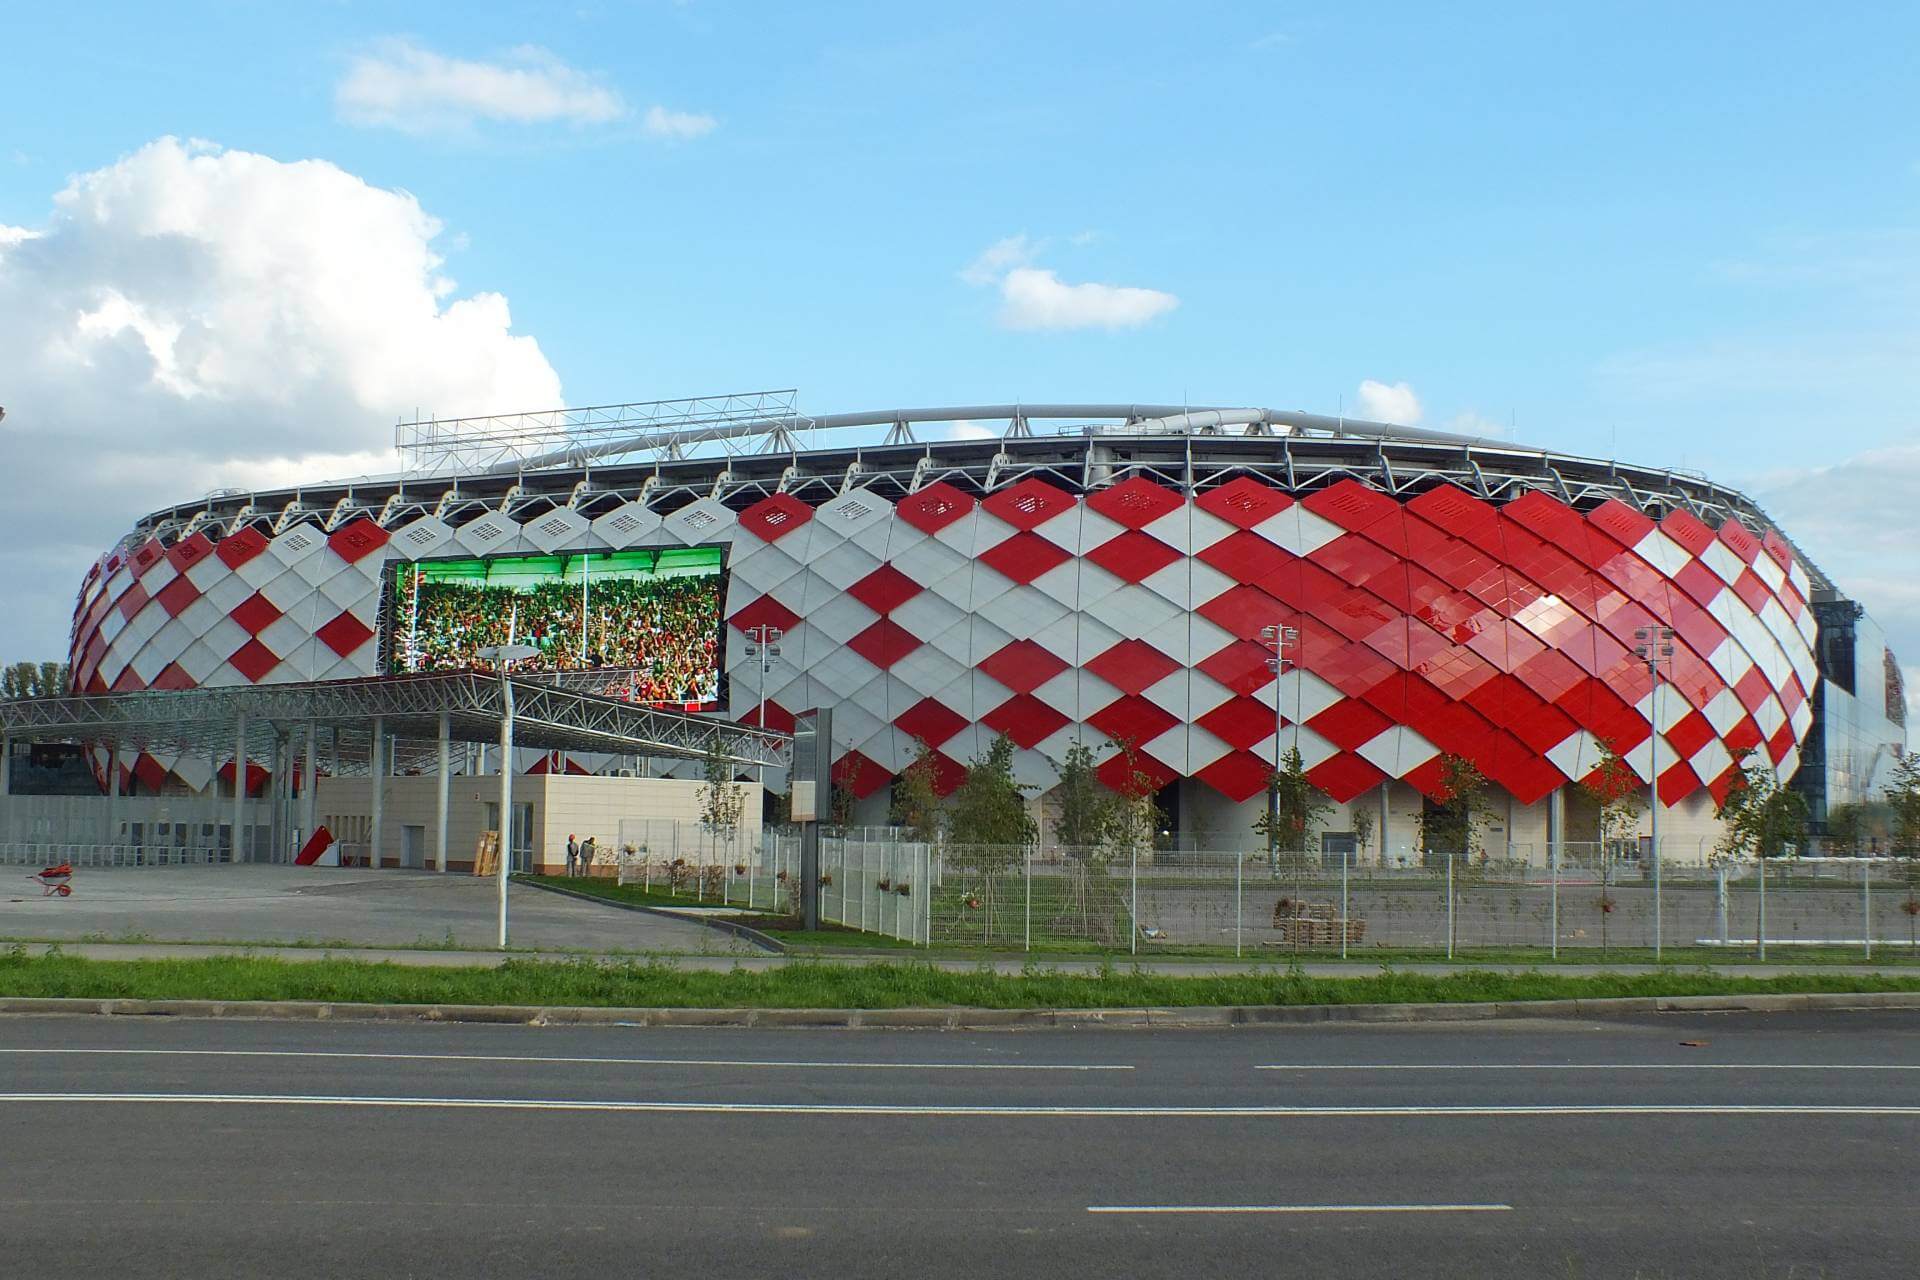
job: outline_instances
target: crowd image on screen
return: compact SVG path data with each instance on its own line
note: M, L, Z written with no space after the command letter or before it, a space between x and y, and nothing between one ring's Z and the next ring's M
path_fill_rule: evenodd
M697 702L717 698L720 579L716 576L593 579L585 594L586 634L582 642L583 591L579 583L551 582L522 588L425 579L417 584L402 579L396 602L398 665L408 670L446 670L482 665L475 655L480 649L513 641L533 645L540 653L521 664L524 671L588 671L615 668L631 670L629 697L646 702Z

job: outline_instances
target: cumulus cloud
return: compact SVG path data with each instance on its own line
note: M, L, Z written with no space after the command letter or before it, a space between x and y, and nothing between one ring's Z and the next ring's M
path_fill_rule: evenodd
M976 286L997 286L1002 302L998 322L1005 328L1028 331L1137 328L1179 306L1176 295L1152 289L1096 283L1067 283L1052 270L1033 265L1045 243L1022 234L1006 238L988 247L960 272L961 280Z
M674 140L689 140L705 136L717 127L718 121L711 115L673 111L657 105L648 109L643 121L646 132L655 137Z
M44 225L0 237L0 353L4 354L10 494L0 509L0 596L12 605L0 619L0 654L49 658L63 648L68 608L83 567L148 510L224 485L238 486L392 469L392 423L418 408L447 415L549 407L562 403L560 380L533 338L513 333L507 299L489 291L460 296L436 248L443 226L407 193L377 188L323 160L289 161L164 137L104 168L77 177L57 195Z
M1798 473L1777 473L1753 494L1812 560L1833 578L1841 590L1859 601L1887 633L1889 646L1904 663L1911 725L1920 726L1920 586L1915 578L1912 536L1914 495L1920 492L1920 445L1907 444L1866 451L1835 464Z
M485 62L448 57L402 39L387 39L352 60L335 91L336 109L350 123L415 131L435 131L489 121L529 124L561 122L579 125L611 123L629 114L622 95L542 49L528 46L515 49L499 62Z
M1421 419L1423 411L1420 401L1411 387L1404 381L1390 384L1368 379L1362 381L1358 389L1359 416L1368 420L1407 426L1417 425Z

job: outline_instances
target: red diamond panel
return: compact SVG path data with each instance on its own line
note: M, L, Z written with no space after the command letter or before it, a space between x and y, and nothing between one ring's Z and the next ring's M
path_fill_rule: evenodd
M279 663L280 658L255 637L228 658L229 663L251 682L257 683Z
M889 784L893 776L884 767L858 751L849 751L835 762L831 770L831 778L835 786L863 799Z
M919 594L924 588L889 563L885 563L848 588L848 594L877 613L885 615Z
M1197 664L1196 669L1235 693L1250 695L1274 679L1266 661L1271 655L1257 644L1242 640L1229 645Z
M1330 487L1312 494L1302 500L1302 505L1320 517L1350 530L1360 530L1400 510L1399 503L1393 498L1352 479L1345 479Z
M1498 532L1497 511L1488 503L1452 485L1442 485L1417 496L1407 502L1407 510L1416 514L1443 532L1477 546L1496 540Z
M173 579L156 594L155 598L170 617L178 618L202 593L186 576L180 575Z
M1202 604L1196 612L1242 640L1256 641L1264 626L1294 623L1296 613L1268 594L1254 587L1242 585L1231 589Z
M390 534L373 520L362 517L336 530L328 536L328 543L335 555L349 564L355 563L377 552L390 541Z
M1117 644L1083 665L1085 669L1127 694L1138 694L1179 668L1179 664L1144 642L1136 639L1128 639Z
M1066 662L1031 640L1013 641L977 665L978 669L1015 693L1027 694L1068 667Z
M1715 736L1711 725L1701 713L1695 711L1674 724L1664 735L1667 742L1682 759L1690 758Z
M1737 520L1729 519L1720 525L1719 538L1745 562L1752 565L1762 551L1761 540Z
M1099 710L1086 720L1089 724L1115 743L1139 745L1159 736L1178 722L1174 716L1154 703L1136 695L1128 695Z
M1350 698L1339 702L1307 720L1307 725L1324 738L1347 751L1355 750L1392 725L1391 720L1366 702Z
M915 739L931 747L939 747L967 726L967 719L932 697L926 697L893 720L894 725Z
M269 539L253 526L249 526L221 540L215 547L215 553L230 569L236 569L263 553L269 544Z
M177 570L183 573L186 569L206 558L213 551L213 543L204 532L197 532L176 544L167 552L167 559Z
M132 572L136 578L141 577L164 556L165 549L158 539L150 539L134 552L131 558Z
M776 732L787 733L792 732L795 722L794 716L776 702L768 701L764 703L765 710L764 727ZM762 728L761 704L757 702L739 719L739 724Z
M1139 529L1169 514L1184 504L1180 495L1136 475L1116 486L1095 492L1086 498L1086 505L1097 513L1130 529Z
M1630 547L1639 544L1656 526L1651 519L1618 499L1609 499L1589 514L1588 519L1594 526L1622 545Z
M348 657L374 636L372 628L350 613L341 613L320 628L316 633L317 638L341 657Z
M229 617L254 637L282 616L282 611L264 596L256 592L232 610Z
M1153 793L1167 786L1179 777L1176 771L1151 756L1137 751L1117 753L1101 764L1096 771L1096 776L1108 787L1123 794L1136 796Z
M895 507L896 516L914 528L928 534L933 534L964 517L975 506L975 499L944 481L937 481L902 499Z
M126 620L131 621L148 602L151 598L147 591L136 581L117 599L116 606Z
M848 647L881 669L888 668L921 646L922 642L889 618L882 618L848 641Z
M154 678L149 687L154 690L174 691L183 690L195 687L192 677L176 663L171 663Z
M1337 803L1346 803L1380 784L1387 777L1382 771L1361 756L1348 752L1341 752L1307 771L1308 780Z
M769 626L788 632L799 620L799 616L771 596L761 596L729 617L728 623L743 633L762 626Z
M1702 781L1685 762L1676 764L1662 772L1659 779L1659 791L1662 804L1670 807L1702 787Z
M1289 495L1249 477L1241 476L1195 497L1195 505L1209 514L1243 529L1249 529L1268 520L1294 504Z
M1071 508L1075 500L1071 495L1038 479L1028 478L988 496L981 503L984 510L1017 529L1030 530Z
M1001 704L981 719L983 724L1005 735L1021 747L1031 749L1070 722L1067 716L1027 693L1021 693Z
M1259 583L1283 571L1296 561L1292 554L1257 534L1239 530L1197 552L1197 558L1240 583Z
M1213 762L1194 775L1230 800L1242 803L1266 790L1272 766L1245 751L1235 751Z
M1127 582L1139 582L1181 557L1177 551L1147 534L1134 530L1130 530L1105 542L1086 553L1086 559Z
M1232 698L1198 718L1195 723L1213 736L1233 747L1243 750L1254 747L1276 733L1279 721L1273 709L1250 697L1240 696Z
M739 526L768 543L774 542L801 527L812 515L812 509L804 502L789 494L777 493L759 501L740 513L738 520Z
M1070 558L1070 553L1044 538L1030 532L1021 532L1010 537L981 554L978 560L1015 583L1026 584Z
M1714 540L1714 535L1706 525L1684 510L1676 509L1669 512L1661 523L1661 532L1695 556L1702 555Z

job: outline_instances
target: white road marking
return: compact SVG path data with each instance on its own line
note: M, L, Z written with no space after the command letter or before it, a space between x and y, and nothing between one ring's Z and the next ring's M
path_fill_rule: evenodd
M754 1060L588 1057L532 1055L425 1054L326 1051L244 1050L129 1048L0 1048L0 1055L59 1055L235 1057L443 1062L452 1061L614 1065L619 1066L679 1066L694 1067L960 1071L1054 1071L1079 1072L1135 1070L1131 1064L1061 1064L925 1062L875 1062L815 1060Z
M1444 1213L1507 1212L1514 1208L1507 1204L1474 1204L1453 1204L1207 1205L1115 1206L1088 1206L1087 1212L1092 1214L1337 1214Z
M1920 1071L1920 1064L1720 1063L1637 1063L1478 1063L1456 1064L1380 1063L1306 1064L1258 1064L1252 1069L1259 1071L1302 1072L1416 1071L1423 1072L1448 1071L1708 1071Z
M1127 1107L1014 1105L967 1106L821 1103L747 1103L574 1099L245 1094L57 1092L0 1092L0 1103L232 1105L714 1114L916 1117L1057 1118L1395 1118L1428 1117L1475 1118L1597 1116L1867 1116L1920 1118L1920 1106L1870 1105L1683 1104L1328 1106Z

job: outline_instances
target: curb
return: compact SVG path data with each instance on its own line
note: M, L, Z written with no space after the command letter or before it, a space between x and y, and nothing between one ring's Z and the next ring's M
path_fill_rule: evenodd
M731 934L777 955L788 954L787 946L770 935L738 922L702 918L698 915L640 904L622 902L558 886L515 878L512 883L607 907L695 923L704 927Z
M1431 1023L1521 1018L1614 1017L1671 1013L1784 1012L1920 1009L1920 992L1650 997L1427 1004L1249 1006L1107 1009L990 1009L969 1007L880 1009L617 1008L556 1006L366 1004L294 1001L229 1001L0 997L0 1015L75 1015L360 1022L427 1022L594 1026L980 1030L1044 1028L1211 1029L1264 1025Z

